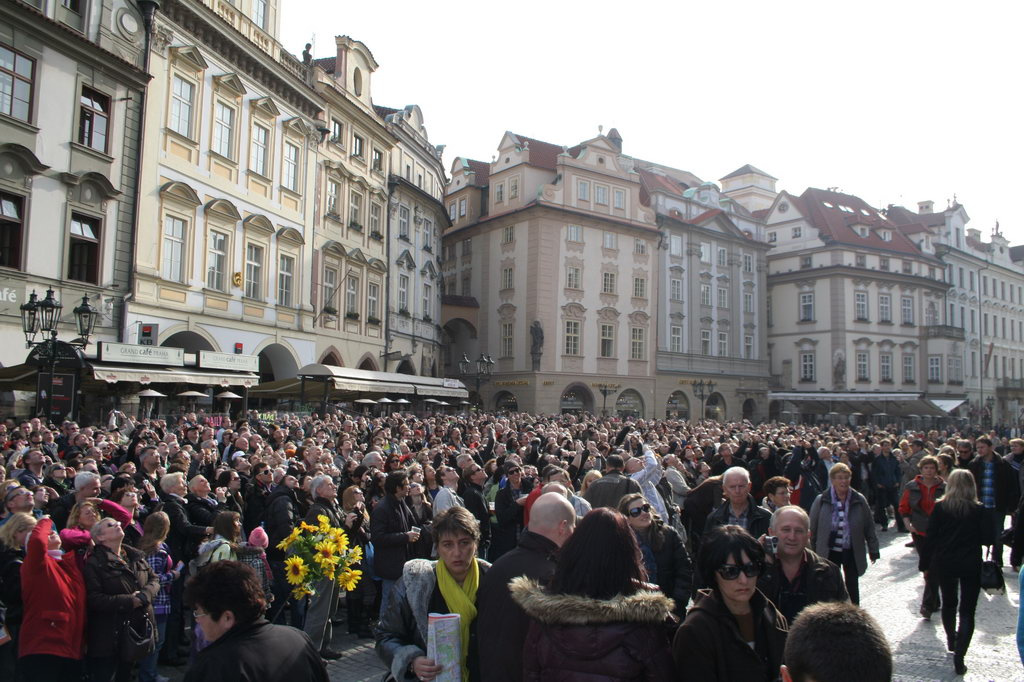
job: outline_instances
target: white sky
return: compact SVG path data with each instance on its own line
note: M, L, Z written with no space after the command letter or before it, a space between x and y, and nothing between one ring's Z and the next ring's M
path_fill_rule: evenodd
M713 181L748 162L779 178L777 189L800 193L808 186L841 188L879 207L898 202L915 211L918 200L932 199L940 210L955 193L986 240L996 219L1011 243L1024 243L1024 220L1019 207L1024 182L1024 136L1021 131L1024 3L1014 2L813 2L626 2L560 0L510 2L327 2L283 0L281 42L296 56L315 34L314 57L334 55L334 35L348 35L365 43L380 65L371 82L374 102L388 106L421 105L432 144L446 144L446 168L457 155L490 161L505 129L557 144L572 145L617 126L627 154L690 171Z

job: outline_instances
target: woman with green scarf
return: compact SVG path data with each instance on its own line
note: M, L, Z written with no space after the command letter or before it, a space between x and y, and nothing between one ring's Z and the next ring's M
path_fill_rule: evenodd
M396 582L387 613L382 613L376 632L376 651L389 668L393 680L432 680L443 672L442 667L426 655L428 613L457 613L460 617L461 651L461 681L468 682L480 680L476 634L476 605L478 585L490 564L475 557L480 534L478 522L470 512L462 507L452 507L436 516L433 523L433 535L439 559L435 561L416 559L406 562L401 578Z

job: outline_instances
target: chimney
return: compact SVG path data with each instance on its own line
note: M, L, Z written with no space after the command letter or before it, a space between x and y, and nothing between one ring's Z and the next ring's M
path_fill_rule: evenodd
M607 135L607 139L615 146L620 153L622 152L622 138L617 128L613 128L609 130Z
M336 59L334 75L336 81L342 89L347 89L347 67L348 39L344 36L336 36Z
M934 212L934 202L930 200L918 202L918 213L922 215L926 214L930 214Z

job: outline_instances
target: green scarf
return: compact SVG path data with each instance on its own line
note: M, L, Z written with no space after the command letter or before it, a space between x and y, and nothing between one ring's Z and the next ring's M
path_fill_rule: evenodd
M437 581L441 594L452 613L460 614L460 626L462 649L462 680L469 680L467 661L470 635L470 627L477 615L477 608L475 604L479 582L479 566L475 558L461 587L451 575L443 561L439 560L436 565Z

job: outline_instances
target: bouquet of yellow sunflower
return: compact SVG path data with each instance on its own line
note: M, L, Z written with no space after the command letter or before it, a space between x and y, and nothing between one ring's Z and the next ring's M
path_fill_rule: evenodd
M292 589L292 596L297 599L314 594L316 585L323 579L335 580L345 591L351 591L361 578L362 571L350 568L363 559L361 546L351 546L344 530L330 525L330 519L325 515L318 515L318 526L302 522L293 532L276 546L289 555L285 562L286 578Z

